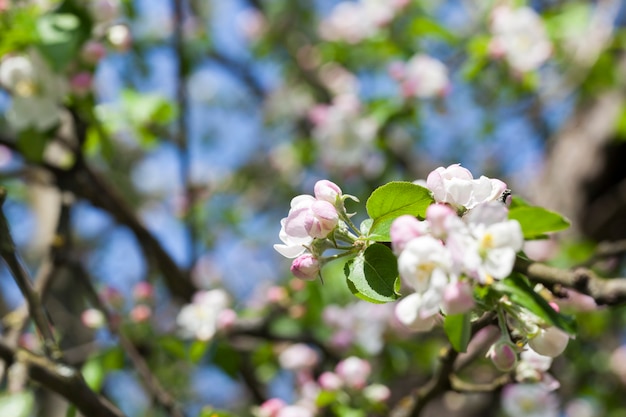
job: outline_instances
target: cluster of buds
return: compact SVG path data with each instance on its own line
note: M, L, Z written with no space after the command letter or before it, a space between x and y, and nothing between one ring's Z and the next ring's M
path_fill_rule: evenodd
M390 74L400 85L403 97L432 98L445 96L450 91L450 82L447 67L440 61L427 55L421 54L416 54L407 63L399 62L392 63L389 69Z
M274 244L274 249L287 258L295 258L292 263L291 271L296 277L307 280L314 280L319 274L322 264L321 253L328 247L336 247L336 239L344 236L340 233L336 233L339 226L341 230L343 222L341 218L348 219L344 205L345 199L354 197L343 195L341 189L335 184L327 180L320 180L315 185L314 190L315 196L307 195L299 195L292 199L290 210L287 217L281 220L281 230L279 236L283 244Z

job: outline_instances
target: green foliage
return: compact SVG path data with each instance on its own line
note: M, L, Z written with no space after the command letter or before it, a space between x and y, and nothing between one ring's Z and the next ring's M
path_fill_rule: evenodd
M397 300L398 296L395 290L395 282L398 275L397 264L397 260L391 249L384 245L376 243L370 246L354 258L346 263L344 271L350 287L355 294L364 296L369 301L381 303Z
M22 154L28 161L35 162L41 162L43 159L43 155L47 144L49 140L49 135L31 128L20 131L17 140L17 147Z
M366 205L367 213L374 220L370 229L371 237L379 241L390 241L389 231L393 220L402 215L412 215L418 217L424 218L428 206L434 202L429 190L421 186L408 182L391 182L376 189L371 195L367 201Z
M444 330L453 348L458 352L465 352L471 338L471 318L469 313L463 314L447 315L444 320Z
M511 276L494 284L495 288L508 296L508 297L513 304L518 305L525 308L547 323L558 327L571 335L576 335L576 325L573 318L556 312L548 303L545 299L535 292L525 277L519 274L512 274Z
M509 212L509 219L517 220L521 226L524 238L528 240L542 238L547 233L559 231L566 229L570 224L568 220L559 214L541 207L531 206L517 206L511 208Z

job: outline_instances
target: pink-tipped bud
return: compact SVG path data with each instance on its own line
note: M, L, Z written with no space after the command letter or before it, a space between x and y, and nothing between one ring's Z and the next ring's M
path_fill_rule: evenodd
M98 309L91 308L84 311L81 315L81 320L84 325L89 328L96 329L100 328L104 326L106 321L104 314Z
M318 378L318 382L321 388L328 391L335 391L340 389L343 385L343 380L335 373L327 371L322 373Z
M338 214L335 206L327 201L317 200L311 204L310 211L307 215L304 221L304 226L309 236L316 238L325 238L338 225Z
M144 322L148 320L152 315L152 311L150 307L144 304L139 304L132 309L129 314L131 321L138 323Z
M88 64L94 65L98 63L106 54L106 47L100 42L91 40L86 43L85 44L82 49L81 54L82 59Z
M217 328L220 330L227 330L232 328L235 324L237 320L237 314L234 310L230 309L225 309L220 312L217 319Z
M319 362L319 357L316 351L307 345L302 343L298 343L285 348L279 355L278 360L280 364L284 369L293 370L303 370L312 368Z
M569 341L569 335L563 331L554 326L546 329L540 329L539 333L534 337L528 340L528 345L536 352L544 356L555 357L560 355L565 349Z
M337 375L341 378L346 386L350 388L359 389L364 387L371 372L371 364L365 360L353 356L343 360L337 364L335 371Z
M138 301L144 301L151 300L154 295L154 290L153 286L149 283L144 281L141 281L135 285L132 292L133 294L133 298Z
M497 369L504 372L509 372L517 365L517 353L513 344L508 339L502 338L492 345L487 353L486 357L489 358Z
M451 216L457 216L456 212L449 205L445 204L432 204L427 208L426 215L426 219L428 220L431 233L436 237L440 238L444 237L447 233L447 226L446 228L447 219Z
M422 222L410 215L404 215L395 219L392 224L390 230L390 234L392 246L394 253L399 254L403 251L408 242L420 236L424 235L427 231L427 227L426 223Z
M259 417L276 417L281 409L282 409L287 405L284 401L278 398L271 398L261 404L259 408Z
M124 304L124 300L122 295L120 291L115 288L106 286L108 287L103 288L100 294L103 301L108 304L112 307L116 309L120 309Z
M305 280L315 280L319 273L320 269L320 265L318 259L311 254L306 253L299 256L292 262L291 269L292 274L298 278Z
M373 384L364 388L363 393L364 397L370 401L376 403L381 403L386 401L390 398L391 394L390 389L386 386L381 384Z
M341 197L342 192L339 186L332 182L327 180L320 180L315 184L314 189L315 199L326 201L334 205L338 197Z
M266 293L266 297L268 302L274 304L278 304L283 302L287 300L288 296L287 290L283 287L279 286L272 286L267 289ZM302 282L301 280L297 282Z
M471 286L465 281L460 281L458 282L449 284L445 287L443 295L443 310L448 314L452 315L465 313L471 310L475 305L475 301L473 297L473 291Z

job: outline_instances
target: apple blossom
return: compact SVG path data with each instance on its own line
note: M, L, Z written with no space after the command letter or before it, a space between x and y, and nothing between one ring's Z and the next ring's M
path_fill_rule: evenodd
M276 415L276 417L315 417L315 412L308 408L298 405L289 405L280 409Z
M131 321L138 323L144 322L148 320L152 315L152 309L148 306L144 304L139 304L132 309L129 314Z
M280 364L284 369L293 370L309 369L313 367L318 363L319 359L318 353L307 345L302 343L298 343L289 346L280 353L278 359Z
M327 371L321 374L318 378L318 382L321 388L328 391L335 391L340 389L343 385L343 381L336 373Z
M216 332L220 314L229 305L229 298L225 291L218 289L207 291L201 291L195 294L191 303L183 306L176 319L178 325L183 337L194 337L200 340L206 341L212 339Z
M103 327L106 323L106 319L101 310L90 308L86 310L81 314L81 321L85 326L93 329L97 329Z
M326 180L317 181L314 187L314 194L316 199L326 201L334 205L337 201L337 198L341 198L342 192L340 188L334 183L330 181Z
M428 229L428 225L426 222L420 221L413 216L409 215L403 215L396 218L393 222L390 229L390 235L393 251L398 255L403 251L407 243L417 237L427 234Z
M569 335L555 326L544 329L540 329L538 334L528 340L529 346L533 348L533 350L542 355L552 357L559 356L565 349L569 341Z
M339 376L347 387L356 389L360 389L364 387L371 372L371 366L369 362L354 356L351 356L338 363L335 369L335 373Z
M446 66L439 60L423 54L419 54L412 57L400 71L399 67L394 69L394 74L398 77L401 84L402 94L406 97L431 98L445 95L450 87L450 83Z
M447 235L449 227L449 219L458 217L457 216L456 212L449 206L445 204L431 204L427 209L426 214L426 218L428 222L430 232L434 237L443 238Z
M443 290L442 303L442 309L447 314L461 314L470 311L475 305L475 301L473 295L473 290L467 281L459 281L457 282L448 284Z
M298 278L305 280L315 280L319 274L320 270L320 263L316 257L309 253L305 253L296 258L292 263L290 270L291 270L292 274Z
M106 54L106 48L101 42L93 40L89 40L83 45L81 53L81 57L86 63L94 65L98 63Z
M442 242L430 236L427 235L418 237L408 242L398 258L398 268L400 276L405 283L420 293L423 293L433 286L444 288L448 282L452 264L452 260L449 252Z
M460 164L453 164L446 168L440 167L431 172L428 176L426 182L428 188L432 191L435 201L449 204L457 210L461 210L465 209L470 210L479 204L484 202L497 200L506 189L506 184L498 179L491 179L483 175L478 179L474 179L470 171L460 166Z
M390 397L391 393L390 389L386 386L381 384L373 384L368 386L363 389L363 393L364 397L373 402L378 402L378 403L387 401Z
M428 296L417 293L412 293L405 297L396 304L395 315L399 322L411 330L418 332L430 331L436 323L436 315L438 311L441 300L434 291L430 295L431 302L425 302L424 299Z
M282 400L278 398L271 398L262 403L256 413L258 417L276 417L281 409L282 409L288 405Z
M493 36L489 48L492 55L496 57L504 57L512 69L521 72L531 71L541 66L550 56L552 52L552 47L541 18L531 7L512 8L503 4L493 9L491 17L491 29Z
M553 393L547 390L540 384L512 384L505 386L502 392L502 407L509 417L558 417L559 415L557 398Z
M506 337L500 339L491 346L486 355L486 357L490 359L496 368L501 371L506 372L511 371L517 365L517 355L516 348L509 339Z

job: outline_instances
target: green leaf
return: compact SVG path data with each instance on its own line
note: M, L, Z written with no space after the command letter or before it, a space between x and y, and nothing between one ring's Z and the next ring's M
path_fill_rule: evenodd
M30 417L34 404L34 396L32 392L28 391L21 392L0 396L0 416L23 417Z
M453 348L458 352L465 352L471 336L471 327L470 314L463 314L449 315L444 318L444 330Z
M423 17L418 17L413 19L410 28L411 34L418 37L431 36L439 38L449 43L453 43L457 41L457 37L451 32L434 20Z
M66 413L66 417L76 417L77 413L77 408L72 403L68 408Z
M167 335L160 338L159 344L166 352L170 354L174 357L178 359L187 360L187 353L184 342L173 336L169 336Z
M523 275L515 273L509 277L494 284L494 288L499 291L508 295L509 299L514 303L519 305L527 309L541 319L550 324L558 327L571 335L576 334L576 325L573 318L556 312L548 303L545 299L535 292Z
M393 221L398 217L406 214L418 217L425 217L426 210L434 201L429 190L425 188L410 182L391 182L376 189L367 200L366 207L368 215L374 220L370 230L370 235L380 236L379 241L390 241L389 230Z
M17 147L26 160L32 162L41 162L43 159L43 155L49 138L43 133L31 128L27 129L19 132L17 139Z
M202 358L206 352L209 345L207 341L196 340L191 343L189 350L189 358L192 362L197 364Z
M517 206L509 210L509 219L517 220L520 224L525 239L533 239L542 238L546 233L559 231L567 228L570 224L568 220L559 214L541 207L531 206Z
M99 355L88 360L82 367L81 372L85 381L90 388L94 391L98 392L101 388L104 381L105 373L105 369L104 371L102 356Z
M395 256L387 246L380 244L373 244L357 256L352 260L346 263L344 271L349 282L348 285L353 284L351 289L355 294L364 296L366 300L378 303L383 303L396 300L398 296L395 291L395 282L398 275L397 260Z
M198 417L236 417L232 414L228 412L216 410L211 407L206 407L201 410L200 414L198 414Z
M218 366L227 374L235 379L238 377L241 366L241 354L225 343L218 343L215 348L212 360L213 363Z
M53 13L42 16L37 23L37 32L41 41L39 49L53 68L56 70L64 69L73 59L77 53L82 43L86 38L87 27L76 14L68 13Z

